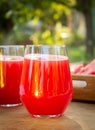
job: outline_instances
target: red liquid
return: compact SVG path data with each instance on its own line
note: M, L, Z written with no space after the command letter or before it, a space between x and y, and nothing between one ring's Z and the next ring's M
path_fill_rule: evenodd
M9 56L11 57L5 56L7 57L0 57L0 105L15 104L21 103L19 93L19 88L21 76L22 71L23 59L22 57L17 56L13 57L15 56Z
M73 89L72 86L71 79L69 66L68 57L63 56L55 58L57 56L49 56L49 60L46 56L42 57L40 56L42 55L34 55L36 56L30 55L26 55L25 59L24 60L24 69L23 69L21 82L20 89L20 93L21 99L24 104L28 110L32 115L55 115L62 114L71 100L72 98Z

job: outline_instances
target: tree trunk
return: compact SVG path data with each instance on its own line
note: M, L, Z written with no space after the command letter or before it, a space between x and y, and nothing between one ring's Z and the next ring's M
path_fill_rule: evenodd
M86 32L86 44L85 42L86 48L86 58L92 59L94 56L93 47L94 49L94 43L93 34L92 19L91 9L92 7L92 0L77 0L78 6L77 10L81 10L79 11L83 12L84 16L85 16L86 28L87 32L86 30L87 34Z
M84 13L86 24L86 30L87 28L86 35L86 44L85 42L86 48L86 57L92 59L93 57L93 47L94 49L93 44L93 34L92 21L92 17L91 12L86 12L88 13Z

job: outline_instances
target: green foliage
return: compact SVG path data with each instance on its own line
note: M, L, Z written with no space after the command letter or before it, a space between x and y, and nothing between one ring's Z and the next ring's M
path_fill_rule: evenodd
M60 35L63 33L63 28L67 23L67 16L69 16L71 12L70 8L69 7L73 4L72 0L47 0L49 1L43 0L21 0L14 0L10 1L6 0L1 0L0 3L0 12L2 12L1 20L1 24L0 29L3 30L4 30L9 33L8 34L7 38L6 40L10 42L12 38L12 40L17 38L18 40L18 37L15 38L15 35L17 33L16 37L18 35L19 31L22 32L22 34L21 35L23 35L23 27L24 29L28 21L31 21L30 30L29 28L25 30L26 32L31 31L30 36L29 34L29 39L33 39L31 40L34 41L34 44L45 43L51 44L54 43L63 43L63 41L64 41ZM61 28L58 32L58 28L56 31L56 26L57 26L59 22L60 22L62 29ZM40 22L41 24L40 30L37 26ZM8 32L13 30L12 33L10 33Z
M7 19L10 18L12 19L14 23L19 22L25 22L30 19L34 19L36 17L40 17L38 18L44 20L46 19L47 21L47 16L49 16L49 18L58 19L65 13L65 15L68 11L68 6L72 3L71 0L63 0L65 1L59 0L47 0L49 1L43 0L26 0L28 1L24 0L14 0L10 1L6 0L1 0L0 3L0 9L2 12L2 17ZM51 17L52 16L54 17Z
M84 62L84 63L89 62L94 59L90 58L92 57L86 58L86 53L85 49L86 49L84 45L67 45L68 50L68 54L70 62L70 63L79 62ZM95 46L94 48L94 56L95 54Z
M86 46L82 45L81 46L75 45L70 46L72 45L68 46L70 45L66 46L68 47L68 55L71 63L76 62L86 61L85 60L85 47Z
M34 44L70 44L74 43L80 39L79 35L75 35L77 34L77 32L73 34L67 26L67 22L68 18L71 13L72 9L70 8L77 2L74 0L51 0L45 1L47 0L14 0L10 1L6 0L1 0L0 3L0 12L2 11L1 21L1 25L4 25L0 27L1 31L5 29L6 35L7 33L6 38L2 37L0 37L1 39L5 39L3 41L4 44L8 43L13 44L13 43L17 44L21 44L23 40L24 41L28 40L30 41ZM6 24L7 22L7 26Z

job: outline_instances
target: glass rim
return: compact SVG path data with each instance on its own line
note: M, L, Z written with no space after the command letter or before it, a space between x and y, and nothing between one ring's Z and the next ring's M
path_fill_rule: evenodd
M0 45L0 49L1 48L11 47L9 48L13 47L24 47L24 45Z
M65 43L64 45L53 45L43 44L31 45L30 44L28 45L27 43L26 47L66 47Z

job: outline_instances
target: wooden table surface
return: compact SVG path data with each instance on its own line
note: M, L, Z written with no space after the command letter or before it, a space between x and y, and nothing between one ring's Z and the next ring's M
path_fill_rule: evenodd
M68 107L63 116L58 118L35 118L31 117L29 113L27 111L23 105L18 107L4 108L0 107L0 130L95 130L95 104L89 103L75 102L71 102Z

